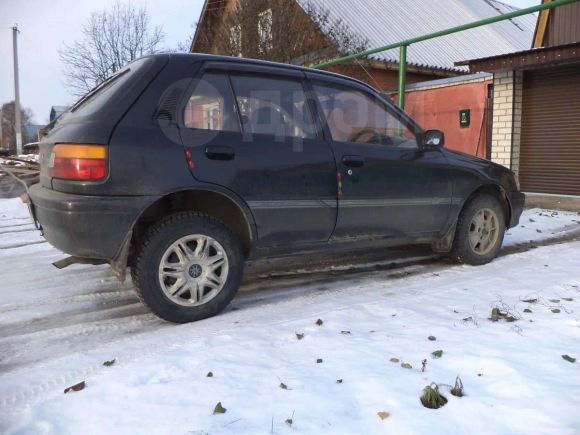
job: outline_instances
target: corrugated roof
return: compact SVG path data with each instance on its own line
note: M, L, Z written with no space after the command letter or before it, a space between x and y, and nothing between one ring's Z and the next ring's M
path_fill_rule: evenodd
M341 20L350 27L355 34L367 40L369 49L378 47L505 13L518 9L495 0L317 0L297 0L305 9L309 3L316 8L329 10L331 21ZM493 56L531 48L537 15L531 14L524 16L411 45L407 52L408 64L424 67L453 70L467 70L453 65L462 60ZM391 62L398 62L399 55L398 50L391 50L371 56L375 59Z

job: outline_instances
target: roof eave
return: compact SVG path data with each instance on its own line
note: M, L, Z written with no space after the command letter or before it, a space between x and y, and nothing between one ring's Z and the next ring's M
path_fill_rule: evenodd
M199 30L201 26L202 20L204 19L206 11L208 6L209 0L205 0L204 3L200 16L200 18L197 24L191 44L190 48L190 52L193 53L194 51L194 47L198 36Z
M467 73L467 71L458 68L446 67L440 67L424 64L415 63L411 62L407 62L407 72L419 73L437 75L444 75L446 76L451 74L458 75ZM382 67L386 69L397 70L399 69L399 62L397 61L380 59L381 58L370 57L371 66Z
M529 69L537 67L554 65L563 63L580 62L580 41L574 43L551 47L538 48L489 57L467 60L455 63L456 66L468 66L471 72L489 72L511 70Z

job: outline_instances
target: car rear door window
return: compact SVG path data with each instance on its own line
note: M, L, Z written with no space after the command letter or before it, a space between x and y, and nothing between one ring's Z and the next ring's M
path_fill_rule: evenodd
M406 148L417 148L417 141L414 133L410 130L381 103L370 95L359 90L332 84L315 84L314 89L325 117L329 129L334 141L345 142L368 143Z
M207 73L197 80L193 91L186 104L184 111L184 123L185 127L195 129L221 131L229 131L240 132L239 121L235 112L235 104L227 76L219 73Z
M316 139L316 130L314 121L307 102L303 86L300 80L287 78L272 78L264 76L230 75L240 114L242 127L245 133L273 135L279 137L288 137L304 139Z

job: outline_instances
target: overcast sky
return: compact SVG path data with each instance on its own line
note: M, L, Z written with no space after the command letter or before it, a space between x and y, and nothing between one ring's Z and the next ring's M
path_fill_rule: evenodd
M63 84L62 69L58 55L58 50L64 41L71 42L81 37L80 30L92 12L108 8L116 0L0 0L0 104L14 99L12 52L12 26L17 22L20 30L19 39L20 88L21 106L33 109L35 123L47 123L51 105L70 105L76 99L68 93ZM197 21L203 4L203 0L133 0L135 6L146 5L150 15L152 25L162 25L166 36L164 45L169 48L175 48L178 42L186 40L193 24ZM523 7L539 4L540 0L504 0L504 2Z
M51 105L69 105L75 101L63 85L62 70L57 51L62 45L63 41L70 42L81 37L81 28L92 12L109 8L116 0L0 0L0 103L14 99L12 51L12 25L17 22L20 30L19 38L20 90L22 106L31 108L37 123L47 123ZM185 41L192 30L191 26L197 21L203 4L203 0L133 0L136 6L147 5L152 25L161 25L166 35L164 45L169 48L176 48L178 42Z

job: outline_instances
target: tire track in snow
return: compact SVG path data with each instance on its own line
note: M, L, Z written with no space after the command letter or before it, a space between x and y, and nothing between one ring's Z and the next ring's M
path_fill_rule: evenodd
M32 223L20 223L20 224L2 225L0 225L0 229L11 228L15 228L19 227L28 226L33 228L36 229ZM2 221L1 219L0 222Z
M25 405L62 393L62 389L69 384L98 374L102 368L102 355L119 344L123 344L122 361L134 361L158 354L160 350L158 345L142 345L143 334L148 333L144 342L152 341L160 335L165 335L173 341L167 348L178 348L191 341L224 334L237 329L239 323L251 323L262 308L267 307L272 320L259 319L265 327L298 321L300 319L276 320L284 315L295 299L300 299L301 307L306 308L315 302L319 297L350 292L354 283L359 291L370 286L366 281L376 284L376 279L393 280L430 273L451 268L450 264L442 260L435 261L431 258L421 258L422 264L401 264L390 267L391 262L385 261L380 264L365 264L335 268L329 267L285 273L273 273L254 276L245 284L227 312L231 322L231 328L222 329L223 322L214 323L210 320L190 325L176 326L159 321L152 315L153 322L147 323L147 314L81 323L65 328L55 328L44 335L20 335L25 342L36 336L32 344L45 343L56 332L55 342L64 342L70 337L78 339L80 343L86 343L86 348L67 348L65 355L49 355L22 370L24 374L31 368L40 374L43 367L52 367L62 361L63 375L50 379L45 379L39 376L40 382L30 385L19 383L12 396L0 398L0 408L9 411L13 405ZM500 256L504 256L524 252L537 246L548 246L565 242L580 236L580 230L546 240L505 247ZM11 358L12 369L5 374L0 375L2 380L18 378L21 366L16 355ZM87 301L92 298L90 293L59 298L63 304ZM88 268L81 268L62 278L71 279L87 279ZM114 299L113 292L102 291L97 298ZM177 336L178 328L187 328L187 333ZM69 353L74 352L76 360L70 363ZM117 292L124 295L133 290L127 289ZM29 255L18 254L24 261ZM55 313L66 318L67 312ZM361 261L355 257L354 262Z
M387 274L381 274L380 279L399 279L447 268L450 264L444 260L435 263L432 257L419 257L396 262L381 262L373 264L352 265L347 267L315 269L311 271L306 270L298 273L284 273L277 275L258 276L256 280L245 285L241 290L240 296L233 301L232 308L237 309L267 302L269 305L286 302L299 297L307 299L309 304L311 299L316 299L316 293L328 294L329 285L339 282L345 285L362 276L366 279L377 279L377 272L386 270ZM19 325L13 328L4 328L8 333L5 337L9 338L15 336L21 340L39 340L46 337L58 340L69 337L95 335L112 331L130 329L134 322L134 318L116 318L116 324L108 325L91 324L87 326L82 323L71 327L60 328L57 326L52 329L49 318L44 322L30 322L35 330L29 331L27 325ZM132 291L128 289L121 292L103 292L96 294L77 295L65 298L60 298L60 303L67 302L98 299L103 296L113 300ZM512 253L525 251L530 249L527 243L510 248ZM60 312L54 316L65 316L66 321L70 323L72 319L69 312ZM542 243L546 245L561 243L560 239L554 239ZM37 330L46 324L50 327L48 331L42 331L39 336ZM80 308L76 313L86 315L92 312ZM313 285L325 283L325 287L312 289ZM100 310L92 310L107 313L111 310L107 308ZM4 352L8 350L6 345L0 347L0 351ZM305 282L310 284L309 288L302 288ZM276 286L276 290L265 291L272 288L272 284ZM103 321L112 320L109 316ZM134 306L140 307L139 303ZM53 330L58 331L55 335Z
M366 262L356 264L356 257L351 265L335 267L331 266L320 268L314 267L296 271L283 271L260 274L244 280L247 287L256 287L260 288L268 285L268 282L277 284L291 279L293 284L303 282L311 282L311 278L322 275L328 279L328 276L335 277L386 270L392 270L408 266L443 263L450 267L456 264L452 259L448 259L444 256L431 253L428 255L418 256L395 261L391 260L379 261L370 263ZM541 240L515 244L503 247L497 257L501 257L526 252L541 247L573 242L580 240L580 229L575 229L560 235Z
M567 230L562 234L547 238L542 240L532 241L510 245L503 247L498 256L499 257L521 253L540 247L552 246L564 243L571 243L580 240L580 229L575 229L573 230ZM568 227L564 227L566 230Z
M35 228L28 228L24 229L19 229L7 231L0 231L0 235L5 234L12 234L26 232L30 232L37 231L37 229Z
M150 329L147 340L155 342L159 335L167 335L168 339L162 341L169 344L162 350L178 349L189 342L202 340L236 331L241 323L245 323L256 317L251 313L262 310L267 305L270 321L262 321L264 328L299 321L297 318L281 320L288 311L288 306L294 304L294 299L301 298L301 308L312 305L318 298L349 291L353 283L360 279L356 278L341 281L341 285L334 288L327 288L322 292L315 283L299 293L289 294L284 291L277 291L269 297L240 296L238 303L241 302L242 310L235 306L226 311L230 319L230 328L223 328L223 317L219 323L210 319L186 325L174 325L163 322ZM45 360L34 367L38 370L53 364L63 365L63 376L53 379L44 380L33 386L17 384L21 388L13 396L0 398L0 408L7 414L10 408L20 408L62 393L62 389L68 384L89 378L92 374L100 372L102 361L90 364L88 360L95 359L99 355L107 354L107 348L113 348L119 344L123 344L122 362L136 361L155 355L160 351L158 344L143 345L140 333L106 341L107 345L92 349L83 354L86 364L83 368L78 368L79 361L75 361L77 366L68 371L64 369L69 362L65 359ZM360 291L376 283L377 276L373 276L363 281L368 281L367 285L357 285ZM403 273L397 270L391 274L393 279L400 279L408 276L413 272ZM13 376L18 377L19 370L15 370L2 377ZM421 268L424 273L432 272L434 268ZM187 333L176 335L179 330L188 328ZM310 319L310 315L304 314L303 319ZM344 304L345 309L351 304ZM340 309L340 305L333 308Z
M226 310L230 327L224 327L223 316L220 322L215 322L210 319L187 325L171 325L163 323L150 329L144 340L142 334L135 334L110 340L104 345L87 351L71 362L64 358L44 361L33 367L40 373L42 368L57 365L62 368L63 375L50 379L44 379L33 385L19 383L15 381L19 376L18 370L3 376L5 382L10 376L14 394L0 398L0 415L8 416L12 413L20 412L22 408L61 394L64 387L85 379L89 385L103 370L102 365L103 355L109 357L118 356L120 363L132 363L160 354L158 342L168 343L162 351L170 351L181 347L190 342L209 340L220 335L227 335L237 330L239 324L250 323L257 317L264 328L289 323L311 320L313 314L306 311L319 297L326 297L330 294L352 293L352 283L356 284L358 292L367 291L377 285L377 279L395 281L412 275L419 276L452 269L447 262L440 261L430 265L416 266L407 266L387 272L357 272L345 280L331 278L324 281L329 284L338 281L340 285L333 287L326 287L321 291L319 285L309 280L306 289L292 292L273 290L263 297L254 294L242 295L234 301L232 309ZM293 299L300 298L300 316L284 319L290 307L296 305ZM338 304L331 309L336 310L354 306L347 302L342 306ZM259 316L259 312L268 307L268 319ZM123 353L119 356L113 349L122 343ZM469 273L459 265L456 269L461 273ZM376 295L385 294L386 288ZM359 279L364 273L365 279ZM341 301L340 296L334 300Z
M25 243L5 245L0 245L0 250L6 250L24 247L40 244L47 244L46 240L40 240L38 241L34 241Z
M87 302L100 301L116 300L130 294L134 294L134 288L128 288L124 290L112 291L100 291L83 294L48 299L35 302L35 306L58 305ZM0 314L29 307L30 305L26 303L18 304L6 305L0 308ZM135 300L139 299L135 295Z
M108 321L114 319L119 319L131 315L148 313L149 311L140 304L137 296L131 296L120 299L105 301L99 301L95 304L89 305L85 303L80 306L72 307L66 306L64 310L47 314L40 317L34 317L24 321L2 323L2 334L0 337L0 344L9 339L25 336L30 336L34 334L41 335L51 331L62 329L77 325L87 323L99 321Z
M38 333L19 335L16 339L0 343L0 371L9 374L12 369L41 362L48 362L54 358L49 358L55 354L60 356L95 349L94 337L97 336L99 342L125 336L130 333L142 334L160 326L163 322L137 302L130 307L131 312L139 311L143 313L124 317L112 317L105 321L100 321L81 323L53 330L49 330Z

